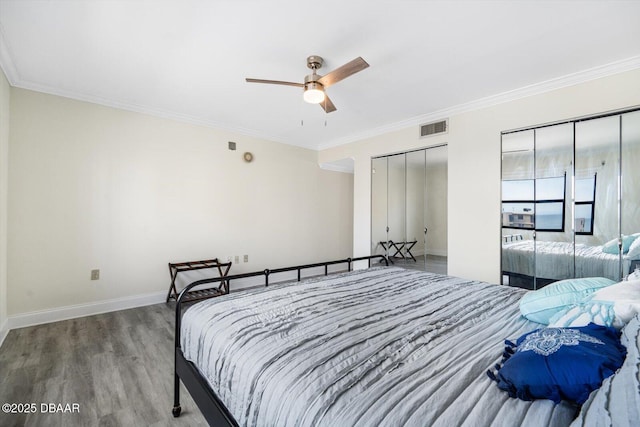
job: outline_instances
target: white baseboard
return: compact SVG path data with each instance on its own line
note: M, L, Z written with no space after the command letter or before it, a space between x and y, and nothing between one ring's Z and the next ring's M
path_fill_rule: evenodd
M9 325L8 319L6 319L0 327L0 347L1 347L5 339L8 334L9 330L8 323Z
M93 315L166 302L166 291L146 294L100 301L91 303L79 304L25 313L10 316L0 330L0 346L9 330ZM232 291L240 290L247 287L260 286L264 284L264 278L260 276L251 278L234 280L232 284ZM274 274L270 279L270 283L295 280L297 276L295 271ZM324 268L306 269L303 277L324 273ZM337 267L328 271L340 271Z
M31 312L10 316L7 322L8 326L7 330L31 326L98 314L155 304L166 301L166 292L156 292L153 293L113 299L90 303L73 305L50 309Z

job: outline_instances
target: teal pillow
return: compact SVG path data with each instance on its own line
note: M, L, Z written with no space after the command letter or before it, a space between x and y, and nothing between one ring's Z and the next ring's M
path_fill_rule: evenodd
M604 244L602 248L602 252L609 254L616 255L619 253L618 243L618 239L616 238L611 240Z
M601 277L591 277L589 278L582 278L568 279L552 283L538 290L526 293L521 299L519 304L521 313L524 317L532 321L543 324L548 325L551 317L566 308L582 301L583 299L599 289L617 283L612 280Z
M636 234L632 235L623 235L623 254L624 254L628 253L631 246L638 237L638 236L639 235Z
M631 235L622 235L622 250L623 254L628 253L631 246L634 242L639 236L640 235L636 234ZM603 245L602 250L605 253L615 255L619 253L618 243L618 239L616 238L609 241Z

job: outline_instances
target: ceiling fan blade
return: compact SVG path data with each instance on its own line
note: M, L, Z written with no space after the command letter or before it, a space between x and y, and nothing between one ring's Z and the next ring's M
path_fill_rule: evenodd
M284 85L300 87L304 87L304 84L300 83L282 81L274 80L254 79L250 78L246 78L246 82L255 83L276 84L280 85Z
M359 57L330 72L319 79L318 82L322 84L325 88L330 86L370 66L363 58Z
M325 92L325 97L324 101L319 104L324 110L327 113L329 113L337 110L335 106L328 96L327 96Z

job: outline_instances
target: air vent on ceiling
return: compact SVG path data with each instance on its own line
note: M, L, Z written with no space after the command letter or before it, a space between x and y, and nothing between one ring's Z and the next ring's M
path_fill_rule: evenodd
M439 121L420 125L420 137L425 137L444 133L448 133L448 119Z

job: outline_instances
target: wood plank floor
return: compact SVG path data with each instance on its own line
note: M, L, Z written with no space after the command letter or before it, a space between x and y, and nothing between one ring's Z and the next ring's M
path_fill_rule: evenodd
M207 426L206 422L184 387L181 393L182 415L176 419L170 414L173 403L173 352L174 316L173 305L158 304L149 306L24 328L10 331L0 350L0 403L36 403L39 413L42 403L79 404L79 413L0 414L0 426L184 426Z
M411 269L446 275L447 273L447 257L434 255L426 255L426 264L424 256L416 256L416 261L409 259L393 259L394 266Z

